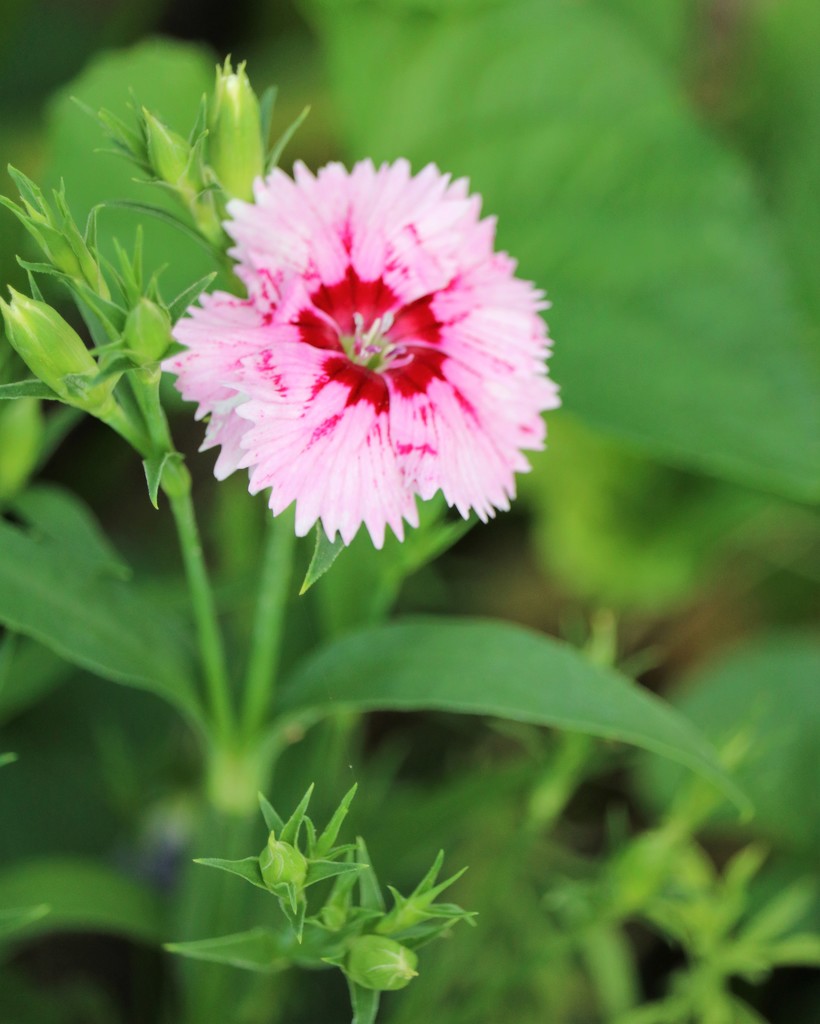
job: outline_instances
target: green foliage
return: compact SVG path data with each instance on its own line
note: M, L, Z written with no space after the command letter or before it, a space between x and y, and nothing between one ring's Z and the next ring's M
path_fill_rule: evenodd
M516 0L432 12L427 5L350 3L316 4L348 143L354 154L382 159L406 155L418 164L431 160L469 178L499 221L499 241L520 259L522 272L546 287L555 305L549 319L558 340L553 369L567 408L589 423L668 461L805 500L818 496L819 454L805 439L817 436L817 365L806 354L788 270L774 242L749 169L708 133L626 21L599 6Z
M33 859L0 871L0 907L42 904L48 905L48 913L35 913L26 924L26 937L59 930L105 932L130 937L138 941L157 944L160 940L164 930L162 904L150 888L124 876L92 859L51 858L38 860Z
M343 711L435 709L458 713L478 714L575 730L639 745L681 762L708 777L742 805L746 801L718 763L711 748L680 718L670 713L670 709L611 669L600 667L569 646L522 628L499 622L437 619L404 622L360 632L326 647L303 663L285 684L279 708L284 723L292 718L308 722Z
M816 799L816 781L820 772L820 698L816 681L820 678L820 647L814 635L795 633L769 635L734 651L682 681L675 703L715 744L739 743L744 751L734 776L755 805L754 831L771 843L816 857L820 849L820 808ZM668 768L652 759L640 773L657 805L665 803L675 783ZM736 832L737 823L722 817L713 825L724 831Z
M738 545L742 529L750 527L766 507L765 497L648 461L609 438L586 429L563 413L551 419L549 450L533 457L533 472L521 480L522 499L532 510L535 542L547 573L556 576L570 593L605 606L658 613L662 609L678 607L693 595L726 556Z
M22 498L13 506L24 525L0 521L0 621L7 627L41 642L68 660L103 677L148 689L175 705L191 720L198 720L198 707L191 685L189 647L183 630L157 609L156 604L140 594L135 584L122 579L122 561L113 559L111 550L81 502L64 492L44 488Z

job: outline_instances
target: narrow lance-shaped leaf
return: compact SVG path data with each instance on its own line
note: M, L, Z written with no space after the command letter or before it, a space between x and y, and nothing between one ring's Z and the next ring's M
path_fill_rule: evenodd
M282 829L281 834L277 837L280 841L297 845L299 834L304 817L314 789L314 784L311 784L297 807Z
M269 888L265 883L260 870L258 857L250 857L237 860L232 860L217 858L196 858L194 862L198 864L218 869L237 876L268 892Z
M266 823L268 830L273 832L278 836L284 828L284 822L263 794L259 792L258 799L262 813Z
M722 766L710 744L679 712L611 669L596 665L571 646L520 626L488 620L419 618L361 631L330 644L302 662L281 689L278 729L295 719L308 723L346 710L434 710L483 715L573 730L640 746L680 762L709 779L737 804L747 810L749 802Z
M350 805L357 791L358 785L354 784L343 798L328 824L317 841L315 848L315 856L319 858L326 856L334 845L340 829L348 813Z

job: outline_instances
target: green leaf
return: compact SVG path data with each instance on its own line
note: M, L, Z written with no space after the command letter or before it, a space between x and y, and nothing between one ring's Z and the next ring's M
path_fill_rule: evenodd
M0 385L0 400L5 400L29 397L44 399L57 400L58 396L53 390L39 380L33 378L27 380Z
M284 827L284 822L263 794L259 792L258 799L263 816L269 832L274 832L278 837Z
M385 911L385 902L375 871L372 866L368 850L363 838L357 837L357 862L362 868L359 878L360 906L366 910L381 912Z
M40 642L67 660L105 678L151 691L169 701L195 722L201 721L200 707L191 681L190 642L168 615L140 593L134 585L113 577L104 562L86 560L87 548L77 551L73 536L49 536L37 529L27 530L0 519L0 623Z
M315 545L313 555L299 593L302 595L329 570L345 546L340 534L333 542L328 539L320 523L317 523L315 530Z
M328 878L344 874L356 873L364 869L362 864L324 860L310 860L305 885L306 887Z
M26 937L56 931L88 931L114 933L143 942L159 944L164 931L162 907L158 895L149 888L94 861L77 858L38 859L0 871L0 907L48 904L49 914L28 922Z
M219 869L238 876L267 891L269 890L262 877L257 856L236 860L228 860L216 858L196 858L195 863Z
M77 104L77 100L95 112L105 107L107 119L126 146L143 147L137 132L133 104L155 110L170 127L186 136L197 115L202 96L212 88L214 61L206 49L155 38L126 49L101 53L91 60L80 75L59 92L50 107L48 141L50 160L46 177L53 186L64 178L67 198L77 223L84 223L92 207L109 200L139 203L146 197L146 183L136 180L134 164L98 150L111 145L102 126ZM143 224L145 265L148 279L160 266L167 266L161 280L169 295L177 294L214 267L213 257L204 253L195 232L185 233L145 215L146 210L102 208L97 228L100 247L104 253L113 253L113 237L132 237L137 224ZM169 220L183 209L158 188L149 193Z
M283 827L281 833L277 838L281 841L297 846L300 831L303 820L314 789L314 784L311 783L299 804Z
M774 213L800 299L809 317L814 341L820 339L820 284L815 269L820 259L820 209L817 202L817 182L820 175L820 136L816 130L820 111L820 68L815 56L820 38L820 8L814 0L789 0L785 3L752 5L744 11L743 46L727 103L734 122L732 126L742 137L742 142L764 179L767 198Z
M429 161L469 179L484 199L484 209L499 216L499 245L519 259L521 273L546 288L554 305L549 317L556 343L553 370L567 408L588 422L664 460L805 501L820 497L818 369L805 346L789 274L750 171L705 128L676 83L630 25L600 6L541 0L438 6L409 3L363 4L350 1L315 5L330 59L330 76L345 138L352 153L387 160L406 155L417 169ZM384 61L384 53L401 53L401 60Z
M3 649L6 673L4 685L0 689L0 723L12 718L62 684L74 669L64 660L42 645L26 638L19 637L7 631L3 643ZM16 642L9 643L13 636Z
M17 759L17 755L11 751L6 753L0 754L0 767L3 767L9 764L14 763Z
M367 989L348 979L348 985L350 994L351 1006L353 1013L352 1024L375 1024L380 1000L380 992L372 989Z
M217 938L178 943L167 943L163 947L170 952L195 959L225 964L258 972L270 973L289 966L288 946L280 934L269 928L258 927L247 931Z
M820 808L816 796L816 781L820 776L820 691L816 683L820 677L820 643L815 635L787 632L768 635L742 647L680 681L679 696L672 698L679 709L715 744L727 744L737 736L746 752L734 775L755 805L754 831L777 846L802 851L816 858L820 849ZM636 774L647 796L657 806L664 806L677 782L673 768L649 758ZM723 813L712 822L714 828L736 832L736 822Z
M113 546L87 506L72 493L55 485L39 484L29 488L13 502L12 507L19 517L26 521L29 526L51 540L65 546L72 557L96 570L124 580L131 576L131 570Z
M411 620L350 635L328 646L301 664L282 691L279 710L285 721L293 716L308 721L347 710L434 710L484 715L578 731L643 747L678 761L709 779L741 807L749 803L718 761L713 749L694 727L670 707L614 671L591 663L579 651L559 641L512 624L492 621L441 618Z
M357 792L358 784L354 784L345 795L318 840L315 847L315 857L322 858L329 854L335 842L342 824L347 816L350 805Z
M26 926L35 922L46 916L50 909L46 903L31 907L0 910L0 940L26 928Z
M154 508L158 508L158 492L161 485L162 477L164 471L169 462L181 463L183 459L179 452L164 452L163 454L143 460L143 466L147 482L150 500Z

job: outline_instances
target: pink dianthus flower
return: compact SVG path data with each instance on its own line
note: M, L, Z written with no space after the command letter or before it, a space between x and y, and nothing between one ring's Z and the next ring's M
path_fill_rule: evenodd
M452 181L431 164L414 176L404 159L377 168L368 160L356 164L351 172L334 162L314 174L297 162L293 179L278 169L254 184L255 203L231 200L226 228L234 242L235 271L248 290L246 300L222 292L202 295L173 331L184 351L164 361L185 398L198 402L197 418L209 417L203 449L221 446L214 472L220 480L239 468L249 468L251 493L268 488L274 515L296 502L296 533L304 536L319 519L328 537L350 542L363 522L377 548L383 545L386 525L402 540L404 521L417 526L416 495L426 501L438 491L466 518L472 510L484 521L508 505L515 492L514 474L530 469L522 450L543 448L545 430L541 412L558 406L557 389L544 369L550 343L539 311L548 307L541 291L514 276L515 262L506 254L493 252L495 219L480 219L480 198L468 195L467 180Z

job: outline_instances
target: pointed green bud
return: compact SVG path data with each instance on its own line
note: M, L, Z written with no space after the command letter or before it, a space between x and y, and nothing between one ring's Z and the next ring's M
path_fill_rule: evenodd
M196 189L195 183L187 181L192 145L187 141L150 113L147 109L143 108L143 124L148 155L152 168L160 179L172 185L189 185Z
M260 855L259 860L260 871L265 882L269 887L284 884L291 884L298 890L303 886L307 873L307 862L305 857L296 847L289 843L276 840L275 833L271 832L267 845Z
M79 336L57 312L45 303L28 297L10 288L12 300L9 305L0 298L0 304L9 342L36 377L45 383L66 403L100 417L107 415L115 405L112 393L116 382L114 378L98 380L99 368Z
M371 934L359 937L352 943L344 970L351 980L365 988L381 991L392 991L405 988L416 975L417 957L413 951L392 939L379 935Z
M127 317L123 334L123 340L125 347L141 364L158 362L165 354L171 342L171 321L168 312L155 302L143 296L131 310Z
M259 103L245 71L245 63L240 63L235 73L228 58L223 67L217 67L214 101L209 120L209 135L208 142L209 162L227 195L245 200L253 199L252 185L255 178L264 175L265 154L261 128Z

